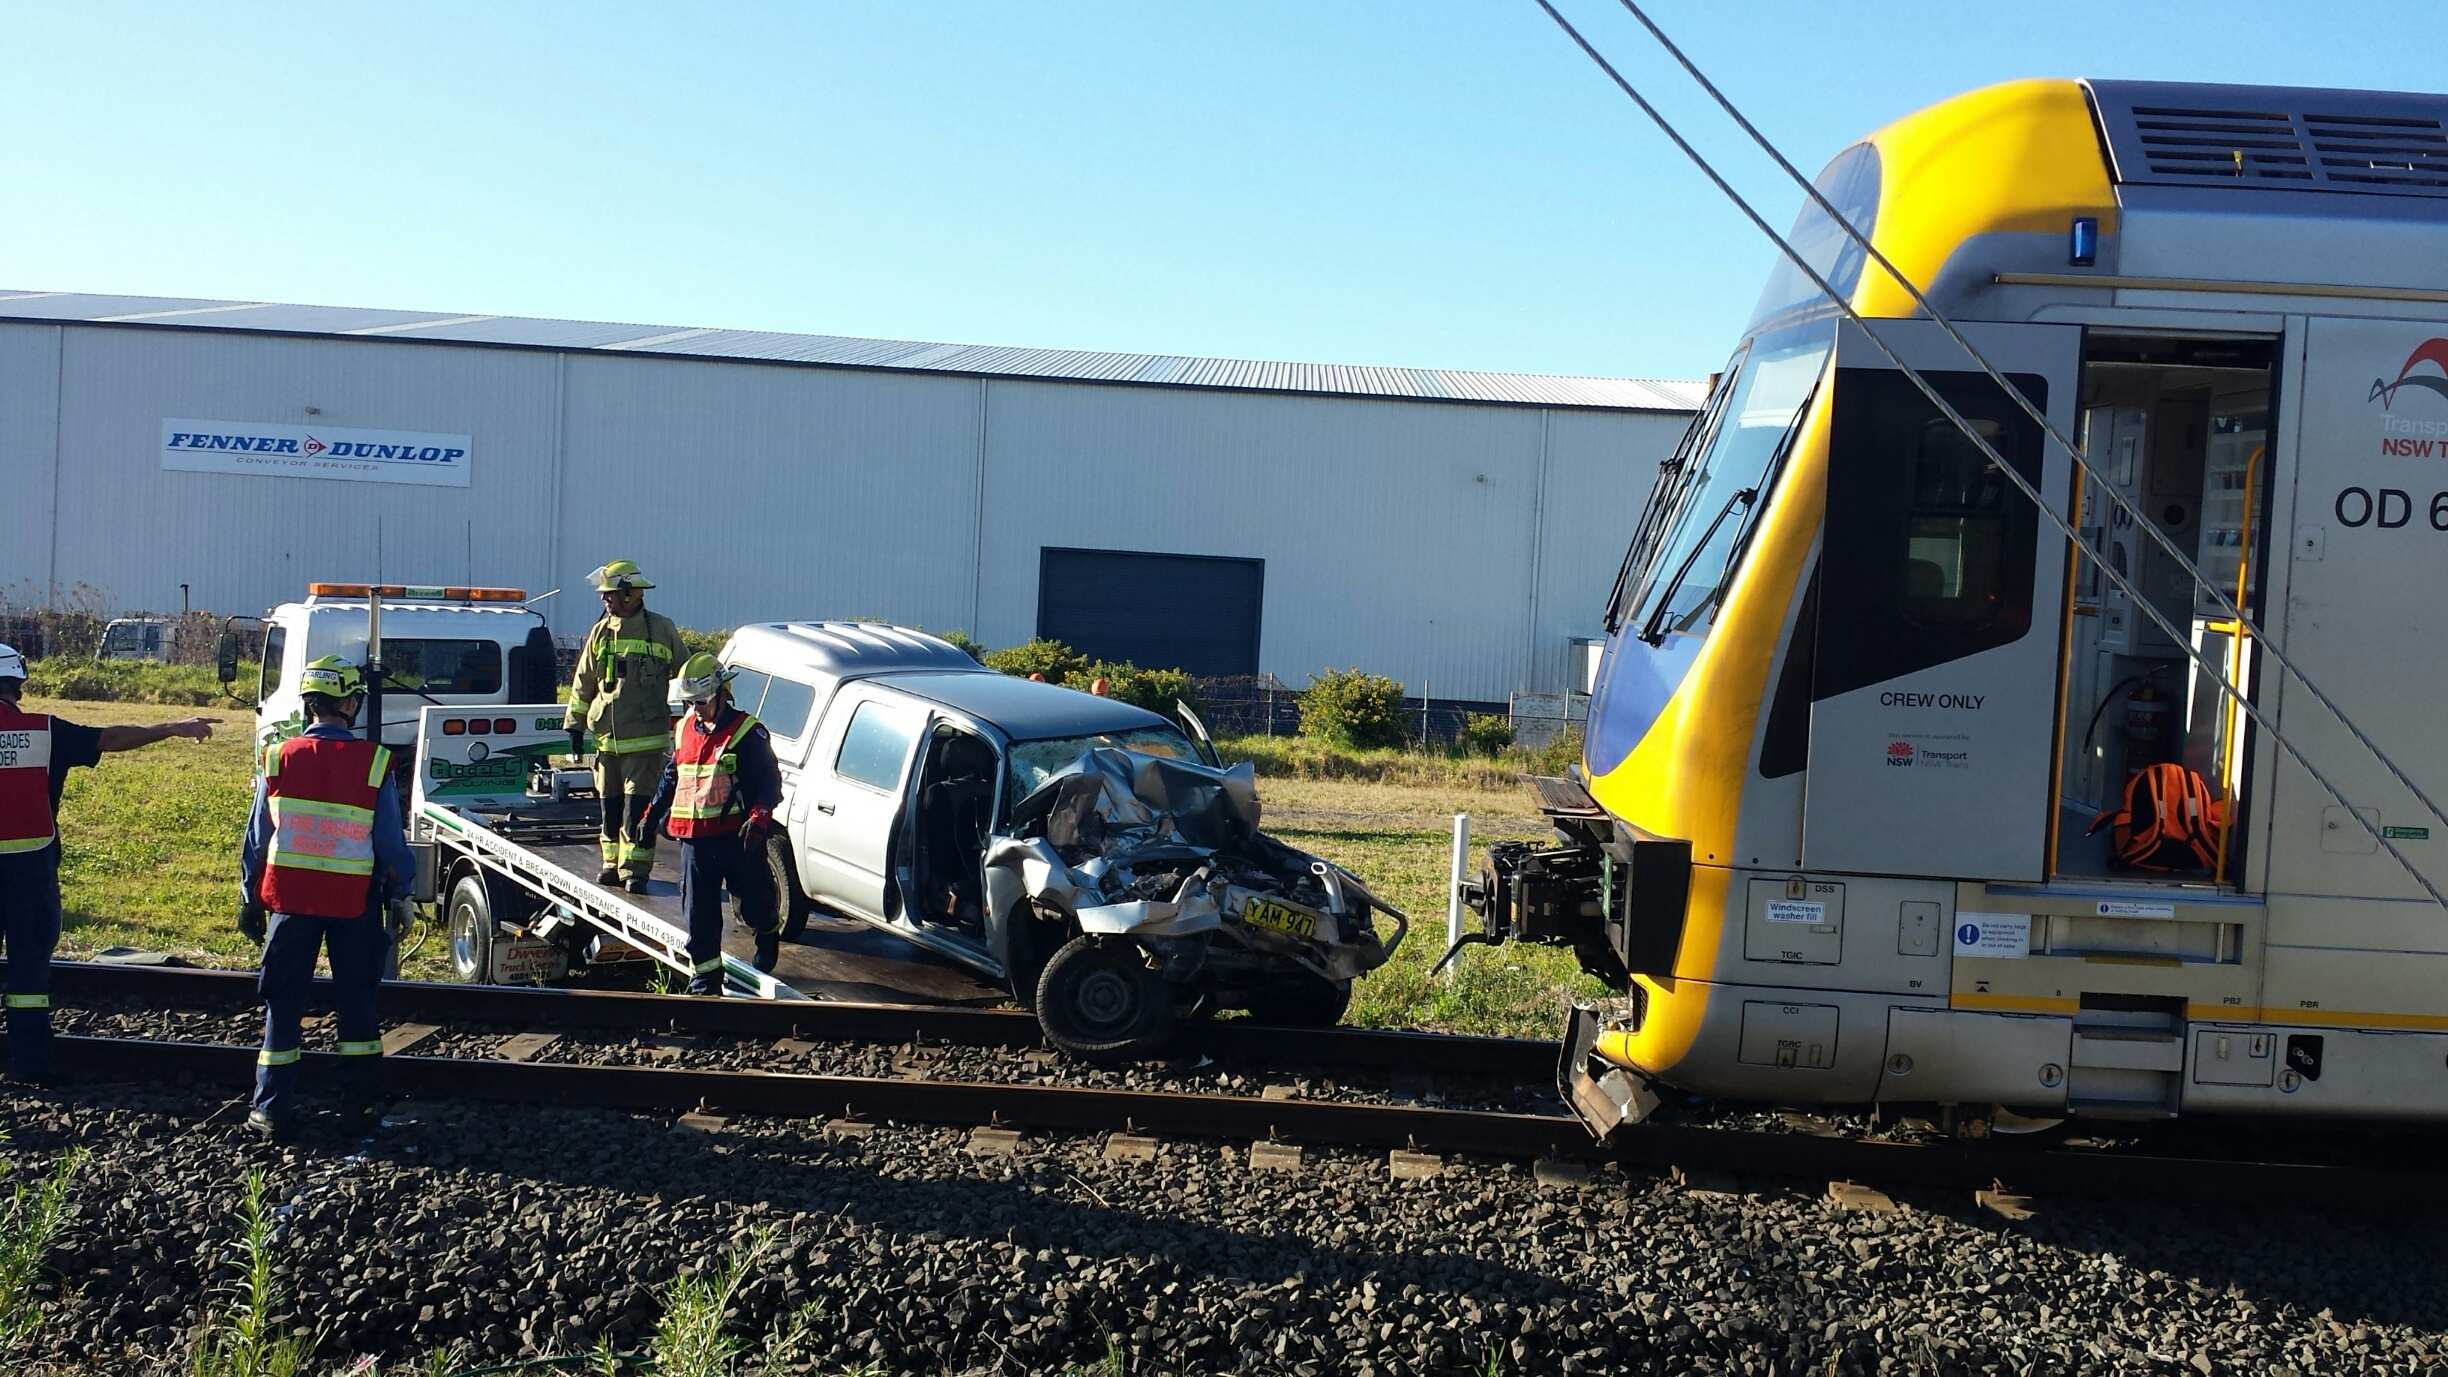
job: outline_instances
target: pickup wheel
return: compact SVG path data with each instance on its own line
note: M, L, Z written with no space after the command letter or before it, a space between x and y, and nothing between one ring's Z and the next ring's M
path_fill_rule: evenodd
M1098 941L1079 936L1064 944L1046 964L1036 992L1035 1012L1049 1042L1062 1051L1087 1061L1108 1062L1140 1059L1156 1053L1169 1038L1175 1021L1171 991L1134 941Z
M785 835L777 833L767 839L767 858L777 898L780 935L786 940L796 941L803 935L814 910L814 903L804 895L797 882L789 842Z
M472 872L460 875L449 892L446 923L450 960L455 974L462 982L485 983L490 980L490 955L495 929L491 900L483 875Z
M1303 971L1268 989L1250 994L1247 1013L1254 1022L1300 1028L1325 1028L1337 1025L1347 1011L1352 997L1351 981L1329 981Z

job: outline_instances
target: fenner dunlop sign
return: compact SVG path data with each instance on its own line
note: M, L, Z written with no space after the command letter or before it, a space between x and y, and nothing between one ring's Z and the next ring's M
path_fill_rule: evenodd
M459 487L469 486L471 436L461 435L214 420L165 419L162 423L161 457L164 470L173 471Z

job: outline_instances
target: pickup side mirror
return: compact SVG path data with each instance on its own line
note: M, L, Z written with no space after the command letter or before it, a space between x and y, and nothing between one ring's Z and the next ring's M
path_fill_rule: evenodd
M1191 733L1195 744L1205 763L1212 767L1221 768L1220 758L1214 746L1210 735L1203 721L1185 702L1177 699L1174 706L1178 717Z
M234 683L237 677L240 654L239 639L234 629L225 628L219 633L216 643L215 658L218 680L226 689Z

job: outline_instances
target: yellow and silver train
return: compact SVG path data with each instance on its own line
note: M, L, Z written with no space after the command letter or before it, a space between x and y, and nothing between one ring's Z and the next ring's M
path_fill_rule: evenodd
M1658 1083L1705 1095L1803 1103L1911 1102L2134 1117L2210 1112L2421 1118L2448 1115L2448 916L2375 840L2383 835L2436 884L2448 885L2448 832L2135 525L2154 523L2428 793L2448 783L2448 97L2354 91L2034 79L1976 91L1901 120L1839 154L1817 187L2089 459L2086 473L1814 206L1792 241L1869 322L1857 327L1785 263L1640 519L1610 602L1579 781L1540 781L1558 844L1500 846L1467 896L1493 935L1563 943L1630 998L1576 1012L1566 1051L1567 1095L1601 1133L1644 1113ZM2189 850L2136 869L2115 816L2150 766L2175 766L2206 791ZM2046 498L2099 561L2080 557L1867 335L1932 384ZM2267 716L2257 728L2179 644L2098 572L2105 562ZM2296 744L2363 816L2359 822L2269 738Z

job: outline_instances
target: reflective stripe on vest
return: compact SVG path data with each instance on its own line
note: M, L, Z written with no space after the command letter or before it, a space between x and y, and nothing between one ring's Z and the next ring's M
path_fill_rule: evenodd
M694 714L684 718L675 730L673 742L675 789L669 817L672 834L684 838L715 834L735 830L720 823L744 814L734 785L738 764L735 747L759 724L753 716L742 712L730 724L710 734L699 729Z
M373 837L376 803L389 766L389 751L362 740L300 736L281 743L271 758L264 782L273 828L262 885L264 905L275 912L329 918L363 917L375 868Z
M663 750L669 744L667 738L659 733L649 735L606 739L598 738L595 748L599 754L621 755Z
M621 636L610 632L598 644L597 656L600 663L600 676L607 684L619 681L618 661L622 656L639 655L659 660L668 666L673 658L671 647L659 641ZM651 629L642 612L639 619Z
M51 845L56 831L50 793L50 768L53 746L52 718L24 713L12 704L0 703L0 854L33 853Z
M12 1010L27 1010L32 1011L47 1010L52 1006L48 994L10 994L5 996L5 1008Z

